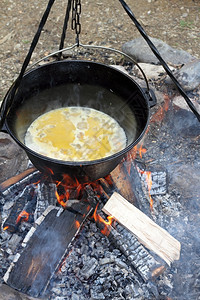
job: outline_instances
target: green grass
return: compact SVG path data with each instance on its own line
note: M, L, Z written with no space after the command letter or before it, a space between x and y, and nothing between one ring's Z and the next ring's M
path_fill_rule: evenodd
M193 26L193 21L190 21L180 20L180 26L183 28L190 28L190 30Z

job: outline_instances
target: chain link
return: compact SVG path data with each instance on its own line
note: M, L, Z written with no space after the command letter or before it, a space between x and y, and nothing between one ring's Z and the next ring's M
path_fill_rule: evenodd
M73 31L74 29L77 36L77 42L79 46L79 35L81 31L80 17L81 11L81 0L73 0L72 5L72 20L71 27Z

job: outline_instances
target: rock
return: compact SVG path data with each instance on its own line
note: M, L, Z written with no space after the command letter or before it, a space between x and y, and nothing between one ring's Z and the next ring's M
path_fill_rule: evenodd
M27 168L28 160L26 153L19 147L9 135L3 132L0 132L0 178L1 182L21 172Z
M192 112L190 111L185 110L181 109L174 114L173 125L173 133L177 133L176 134L186 138L191 137L196 137L200 135L200 129L199 122Z
M179 108L186 110L191 111L190 108L183 97L179 95L180 96L175 96L173 100L173 104ZM200 104L196 101L192 99L190 99L196 108L199 113L200 113Z
M148 80L151 79L155 80L159 78L159 76L164 75L162 74L166 72L165 71L162 66L158 65L149 64L145 63L139 63L137 64L141 67L145 74ZM139 68L138 68L136 64L133 68L133 71L135 75L142 79L144 78Z
M185 64L182 68L172 73L179 82L185 91L191 91L198 87L200 84L200 59L197 59ZM166 84L171 84L173 83L171 79L168 76L165 81Z
M179 167L174 168L172 172L171 173L170 184L177 187L177 188L180 192L184 191L185 194L184 195L188 197L197 197L195 196L199 194L199 183L200 169L197 168L189 164L186 164ZM191 185L191 181L192 179L192 183Z
M142 79L138 77L130 75L126 70L124 67L116 65L110 65L113 67L119 70L120 71L124 72L125 74L130 76L135 82L143 88L146 88L147 86L145 80ZM159 92L159 91L155 89L153 85L149 84L150 89L153 90L154 93L156 97L157 101L158 105L159 104L163 103L164 99L163 97L164 97L162 92Z
M126 42L122 47L122 51L132 57L138 62L151 63L156 64L160 64L160 62L159 61L151 50L149 46L144 39L145 38L140 37L130 41ZM150 39L153 43L159 52L162 58L168 63L174 64L176 65L183 64L189 62L194 59L194 57L185 51L181 50L178 50L168 45L161 40L154 38L150 37Z

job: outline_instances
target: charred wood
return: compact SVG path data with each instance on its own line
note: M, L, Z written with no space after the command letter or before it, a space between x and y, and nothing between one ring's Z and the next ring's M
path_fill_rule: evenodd
M19 226L24 219L25 218L29 218L29 216L35 209L36 202L36 198L34 190L34 188L28 185L17 199L12 208L10 213L8 217L5 221L3 225L4 230L6 230L12 233L16 232ZM26 212L23 215L22 212Z
M102 222L96 221L96 223L99 229L105 231L105 225L108 238L115 247L120 250L122 254L126 257L128 265L134 268L145 282L151 281L160 275L165 269L165 264L158 261L148 252L142 244L140 244L138 240L132 236L130 241L128 242L120 232L111 225L106 225ZM121 231L127 231L126 229Z
M34 216L34 220L36 221L40 215L44 212L49 205L51 205L56 206L57 200L55 194L56 189L56 185L55 184L46 182L47 183L40 182L37 186L37 202L35 211Z
M0 294L1 300L40 300L37 298L33 298L19 292L5 284L1 284L3 285L0 285Z

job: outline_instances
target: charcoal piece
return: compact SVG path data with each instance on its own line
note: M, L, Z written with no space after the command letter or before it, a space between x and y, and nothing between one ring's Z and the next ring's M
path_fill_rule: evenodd
M9 241L8 240L8 245L11 250L14 251L22 239L22 237L16 234L13 234Z
M90 261L86 261L83 268L81 269L80 274L84 279L89 279L96 271L98 265L98 261L93 257Z
M75 210L80 211L85 215L77 214L65 210L57 217L58 210L57 208L51 209L49 213L46 214L45 218L33 233L24 250L16 262L8 270L4 277L4 281L10 286L17 290L32 296L37 297L43 293L54 273L57 269L67 251L68 246L79 231L81 226L91 211L91 209L87 202L79 201L73 204Z

